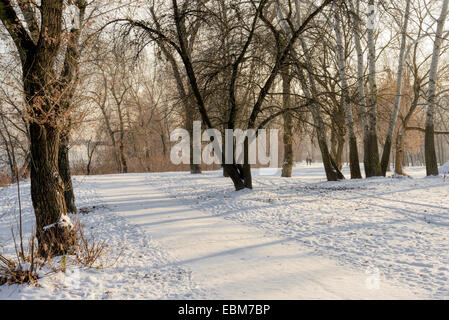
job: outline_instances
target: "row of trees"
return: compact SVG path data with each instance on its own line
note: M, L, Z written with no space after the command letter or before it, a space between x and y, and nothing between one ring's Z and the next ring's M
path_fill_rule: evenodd
M435 135L447 136L447 82L445 78L447 45L445 28L449 0L428 3L424 0L383 1L365 0L324 0L320 2L292 0L169 0L127 1L0 0L0 18L3 24L2 39L4 45L0 72L4 74L1 86L1 145L5 152L6 167L16 180L30 171L32 197L36 218L40 254L45 256L65 253L75 243L74 235L63 221L68 212L76 212L70 172L69 149L85 146L86 174L92 173L92 161L110 163L112 172L151 171L167 165L170 149L169 133L180 125L193 134L193 122L200 119L205 127L223 132L227 129L260 129L266 127L280 127L283 133L284 158L282 176L291 177L294 163L294 141L309 134L317 141L328 181L344 179L342 172L344 150L348 145L351 179L363 178L360 163L363 156L365 177L385 176L394 158L396 174L404 174L402 166L408 140L424 135L427 175L438 175ZM223 170L238 190L252 187L251 167L246 156L245 164L224 164ZM190 173L201 173L201 166L193 164L192 151Z

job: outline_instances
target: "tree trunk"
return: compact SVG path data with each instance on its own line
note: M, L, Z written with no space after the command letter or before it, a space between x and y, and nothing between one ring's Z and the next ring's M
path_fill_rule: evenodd
M354 29L354 39L355 47L357 55L357 89L359 101L360 109L360 118L362 119L363 133L363 139L364 159L365 171L370 165L369 156L370 152L369 149L370 145L368 141L369 126L367 118L367 104L365 92L365 73L364 54L361 43L360 36L361 31L359 15L360 9L360 0L356 0L357 6L355 7L353 2L354 1L350 0L349 3L351 9L355 14L353 19Z
M59 173L58 162L61 117L62 117L61 107L58 103L61 92L59 86L55 84L55 63L61 45L63 13L64 4L62 0L42 0L40 8L41 16L41 27L39 39L36 45L27 37L27 32L17 18L9 2L2 1L1 5L0 16L7 25L21 57L22 65L22 73L25 98L28 108L31 160L31 197L36 219L36 234L38 241L38 251L41 256L46 257L67 254L72 246L76 243L76 238L68 219L64 196L64 185ZM10 20L14 20L14 27L10 29ZM9 7L4 4L8 3Z
M241 169L238 165L234 164L224 164L223 167L229 177L230 177L234 184L235 190L238 191L242 190L246 188L245 185L243 173Z
M396 145L395 166L395 174L400 175L406 175L403 170L404 150L405 145L404 144L404 138L405 131L401 130L400 131L397 135L396 140Z
M123 138L121 138L119 149L119 154L120 158L121 168L122 169L121 173L128 173L128 167L126 158L124 150Z
M70 170L69 153L69 147L68 149L69 139L66 133L62 133L60 139L58 161L59 173L61 178L64 185L64 194L65 202L67 209L67 213L77 213L77 209L75 203L75 199Z
M435 143L434 124L430 123L433 121L432 116L428 116L429 120L427 120L425 131L425 150L426 170L427 176L437 176L439 173L438 165L435 148Z
M248 151L249 149L248 138L246 138L244 142L244 164L239 164L235 163L235 158L233 164L226 164L226 162L223 162L223 169L227 177L231 178L234 184L236 191L247 189L253 189L252 181L251 166L248 162L249 162L249 155Z
M402 36L398 70L397 75L397 86L396 93L393 110L391 117L383 151L381 163L381 167L383 176L385 176L389 165L393 135L395 128L396 122L398 117L402 94L403 80L403 74L406 49L407 35L408 24L410 12L410 8L411 0L407 0L406 9L404 16L404 22L402 28Z
M427 176L438 175L439 173L437 160L436 156L435 145L434 117L436 101L436 93L438 78L438 67L441 50L443 30L448 12L448 6L449 0L444 0L440 17L438 20L435 40L429 78L428 103L425 132L425 155Z
M47 125L40 125L36 123L30 123L31 150L32 154L31 177L31 196L36 218L36 234L38 241L38 246L39 254L44 257L57 256L67 254L72 246L77 242L73 231L70 226L63 222L67 212L64 195L64 185L59 173L58 166L59 132L57 129Z
M319 109L319 105L315 104L309 105L309 108L313 119L319 147L322 155L324 170L325 168L326 176L328 181L337 181L345 178L336 166L330 154L326 137L325 125ZM308 73L310 85L310 89L301 66L296 62L295 67L296 73L302 88L307 99L311 99L318 96L315 80L311 72ZM310 60L310 55L306 44L302 39L300 40L305 57L306 65ZM308 65L309 69L310 65Z
M336 50L338 63L338 67L341 81L342 91L342 102L344 106L346 125L349 139L350 157L349 161L350 163L351 179L362 179L358 154L357 140L355 135L353 122L352 109L350 105L347 78L346 76L343 44L341 30L341 20L336 2L334 2L334 15L335 19L334 28L336 36L336 44L337 42Z
M345 178L336 165L330 154L327 142L325 125L319 109L319 105L315 103L309 106L312 116L317 136L318 143L321 153L324 167L328 181L337 181ZM301 86L307 99L318 98L318 92L312 69L311 62L312 61L307 44L303 38L299 38L300 44L303 50L304 58L310 84L310 88L303 71L303 66L298 63L295 64L295 70L298 78L301 84ZM296 21L299 26L302 23L299 0L295 0L296 16ZM299 62L299 59L293 51L291 54L295 60Z
M365 154L365 169L366 177L380 176L382 175L379 156L377 130L377 103L376 60L376 49L374 35L374 11L375 5L374 0L369 0L368 4L370 7L370 11L368 14L368 19L371 20L371 25L369 22L367 29L368 59L369 73L368 73L370 93L369 94L369 100L367 113L368 129L366 142L367 144L365 150L368 154Z
M335 161L337 168L341 171L343 167L343 155L345 143L345 137L337 133L336 130L332 130L332 150L331 154L333 158Z
M91 175L91 160L89 159L87 164L86 173L87 176Z
M190 109L186 106L185 106L186 124L187 131L189 132L190 140L190 170L191 174L201 174L202 172L201 165L199 164L195 164L194 161L194 153L197 152L201 152L201 150L195 150L194 147L194 133L193 124L194 120L192 112L195 111Z
M292 176L292 171L294 162L293 155L293 129L292 116L290 112L286 112L283 116L284 123L283 128L284 158L283 166L282 171L282 177L286 177L288 178ZM291 86L291 82L292 78L290 74L289 66L286 66L281 73L283 86L283 108L287 109L291 107L290 102Z

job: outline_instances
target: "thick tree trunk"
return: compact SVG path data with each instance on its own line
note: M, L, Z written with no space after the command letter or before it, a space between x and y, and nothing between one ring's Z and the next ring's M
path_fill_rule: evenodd
M292 116L290 112L286 112L283 116L284 123L283 128L284 157L284 160L282 170L282 177L286 177L288 178L292 176L292 171L294 162L293 155L293 129ZM289 68L290 67L286 66L281 73L283 85L283 108L287 109L291 107L290 101L291 89L291 81L292 79Z
M67 209L67 213L77 213L77 209L75 203L75 199L70 170L69 153L69 149L68 147L69 143L69 139L67 134L61 134L60 140L58 161L59 173L61 178L64 185L64 194L65 202Z
M341 128L337 128L333 127L331 131L331 155L335 162L338 169L341 171L343 167L343 154L346 141L345 142L345 137L346 135L345 130L341 130ZM344 122L344 114L343 116L343 124ZM338 126L337 122L334 126Z
M24 92L28 108L31 160L31 197L36 219L36 232L39 254L45 257L67 254L76 242L76 238L68 217L64 196L64 185L59 173L58 162L61 116L61 107L57 102L61 94L60 89L55 83L55 63L61 43L63 8L63 0L42 0L40 9L41 13L41 31L37 45L27 38L26 31L20 33L21 42L15 41L22 60ZM9 30L15 40L17 36L15 30ZM0 11L0 15L4 20L4 12ZM20 22L15 28L23 28ZM7 12L12 15L12 10Z
M244 159L243 164L239 164L235 162L235 158L233 164L227 164L224 160L223 169L227 177L231 178L234 184L236 191L247 189L253 189L252 181L251 166L248 162L249 162L249 156L248 151L249 147L248 142L248 138L246 138L244 144Z
M31 183L31 196L36 219L36 232L39 254L45 257L67 254L76 242L76 238L68 216L64 195L64 186L58 167L60 132L67 111L61 106L66 99L66 92L72 92L67 86L73 80L71 71L67 67L71 62L73 47L70 43L77 31L72 30L67 49L67 58L64 62L63 72L59 75L56 74L58 54L65 35L62 28L63 22L64 0L41 0L39 8L39 20L34 15L34 10L30 9L30 3L22 1L17 2L27 25L26 28L17 14L13 4L8 0L1 0L0 5L0 18L14 42L21 60L23 86L27 108L27 116L29 120ZM87 3L80 0L76 4L80 10L80 22Z
M224 164L223 167L229 177L230 177L234 184L235 190L238 191L242 190L246 188L244 180L245 180L241 169L242 168L235 164Z
M438 20L431 65L429 79L428 103L425 132L425 154L427 175L430 176L439 174L438 166L435 148L435 141L434 118L436 99L436 93L438 78L438 68L440 55L441 51L443 30L448 13L448 8L449 0L444 0L440 17Z
M435 136L434 131L435 133L434 125L429 122L433 122L430 120L426 123L425 134L425 150L426 168L427 176L437 176L439 173L438 164L436 155L435 144Z
M39 254L44 257L67 254L72 246L77 242L73 231L68 223L66 223L67 210L64 195L64 185L59 173L58 166L59 130L50 126L41 125L34 123L30 123L31 150L32 154L31 177L31 196L36 218L36 234L38 241L38 246Z
M339 170L337 165L329 153L327 143L325 139L319 138L318 137L318 142L321 153L323 160L323 164L325 169L326 175L328 181L334 181L343 180L344 178L343 174Z

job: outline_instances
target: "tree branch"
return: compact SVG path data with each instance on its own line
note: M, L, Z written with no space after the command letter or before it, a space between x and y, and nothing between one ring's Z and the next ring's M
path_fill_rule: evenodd
M40 33L39 27L35 14L32 1L28 0L17 0L19 6L22 12L26 22L31 35L32 40L36 43L37 43L39 37L39 33Z
M423 128L417 127L408 127L407 126L406 131L417 131L425 133L427 131ZM434 134L437 135L449 135L449 131L435 131Z
M34 49L35 47L34 43L23 25L20 21L14 9L9 0L0 0L0 18L5 27L12 38L15 44L20 56L22 64L24 64L26 60L29 50Z

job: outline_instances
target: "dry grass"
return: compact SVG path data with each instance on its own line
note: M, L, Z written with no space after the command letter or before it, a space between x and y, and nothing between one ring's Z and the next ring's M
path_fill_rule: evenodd
M37 273L44 263L41 259L38 258L35 243L35 238L34 233L30 238L28 248L27 250L19 249L15 240L13 232L13 234L16 250L16 254L15 258L7 258L0 254L0 285L7 284L11 285L14 284L23 284L28 283L34 285L38 285L38 275Z
M13 230L11 231L14 239L16 254L14 257L6 257L0 254L0 285L9 284L9 285L18 284L20 285L27 284L38 286L38 282L39 278L38 273L42 270L47 270L47 272L40 272L47 275L63 272L70 268L103 268L107 265L112 265L116 263L120 255L116 257L114 263L109 263L108 259L102 259L107 253L108 246L106 240L98 240L92 235L88 237L84 231L84 227L79 220L74 222L77 240L77 244L73 249L70 256L64 256L52 261L50 258L46 259L39 257L36 242L35 234L31 235L28 245L24 246L21 241L17 244Z
M6 187L10 185L11 183L11 179L9 175L3 171L0 171L0 187Z
M75 223L75 227L77 238L77 247L75 248L76 264L82 267L89 268L99 268L104 266L99 260L105 253L108 247L106 240L98 240L92 235L89 237L87 237L84 231L84 227L78 219Z

